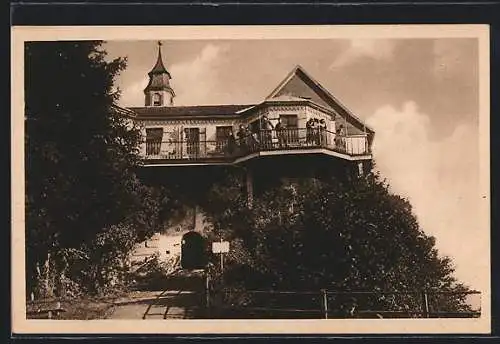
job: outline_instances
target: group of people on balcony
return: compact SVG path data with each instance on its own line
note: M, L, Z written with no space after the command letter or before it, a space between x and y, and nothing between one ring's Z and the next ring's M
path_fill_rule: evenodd
M262 149L283 148L295 143L299 143L299 130L305 130L294 127L288 129L279 117L277 122L274 126L267 116L263 116L258 126L240 124L236 135L231 131L229 132L226 149L227 153L231 155L239 151L247 152ZM311 118L306 123L306 129L305 141L306 145L317 146L326 144L328 132L326 123L324 119ZM335 145L341 145L344 140L345 133L342 125L336 130ZM277 142L273 142L273 130L275 133Z
M228 149L231 154L237 147L244 151L250 151L255 149L260 146L261 140L259 137L259 129L252 129L250 125L246 125L240 124L237 134L237 138L236 139L231 131L228 141Z
M228 141L228 150L231 154L238 146L241 150L248 151L253 151L260 147L261 148L273 148L273 129L276 133L277 142L279 147L286 147L290 141L286 126L282 123L279 117L275 127L266 115L261 120L259 126L244 125L240 124L238 131L235 138L232 132L229 134Z
M326 123L324 119L310 118L306 123L306 143L310 145L320 145L326 143L327 127Z

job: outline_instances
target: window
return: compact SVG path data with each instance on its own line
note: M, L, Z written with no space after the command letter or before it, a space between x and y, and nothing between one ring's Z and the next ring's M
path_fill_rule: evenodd
M219 151L223 151L226 147L228 142L228 138L230 134L232 131L232 126L217 126L216 129L216 150Z
M296 115L280 115L280 118L283 125L287 128L297 128L298 126L298 116Z
M186 128L185 130L185 134L187 146L187 154L190 155L197 155L199 154L200 142L200 129L198 128Z
M153 105L156 106L161 106L162 104L162 95L158 93L154 93L156 94L153 94Z
M298 143L299 136L298 131L298 116L296 115L280 115L280 120L283 126L284 130L285 139L287 144L291 144Z
M254 133L258 133L260 130L260 119L254 121L249 124L251 132Z
M146 131L146 155L159 155L162 141L163 133L163 128L147 128Z

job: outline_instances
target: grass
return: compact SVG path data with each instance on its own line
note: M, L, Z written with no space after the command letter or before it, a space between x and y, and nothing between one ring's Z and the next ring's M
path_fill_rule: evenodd
M52 319L70 320L81 320L104 319L108 317L114 310L114 303L119 300L123 302L127 300L133 300L142 293L165 290L166 286L172 289L179 290L203 289L204 285L204 280L195 277L199 275L195 272L187 273L180 277L176 273L168 274L163 270L161 266L155 267L148 266L145 273L135 272L132 277L135 281L129 285L116 289L104 296L95 296L85 295L80 297L70 298L49 298L26 302L28 319L48 319L48 310L55 310L59 301L60 307L64 311L56 314L52 311Z
M148 270L149 274L135 274L134 276L137 282L133 284L114 289L103 296L95 296L87 295L71 298L46 298L26 302L27 319L48 319L48 310L52 310L52 319L71 320L82 320L105 319L111 314L114 308L114 302L121 298L131 297L137 289L146 291L151 290L160 290L164 289L165 285L166 276L159 271L155 273ZM58 306L60 302L60 307L63 311L58 313L54 312Z
M52 298L42 299L27 302L27 319L48 319L48 310L56 309L58 301L60 302L60 306L64 311L53 317L53 319L62 319L81 320L104 319L113 310L113 302L121 295L112 295L108 296L97 297L85 296L76 298L60 299Z

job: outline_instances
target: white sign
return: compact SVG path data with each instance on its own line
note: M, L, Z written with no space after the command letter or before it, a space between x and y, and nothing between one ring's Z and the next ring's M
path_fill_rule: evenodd
M229 252L229 242L227 241L223 241L221 242L213 242L212 245L212 252L215 253L225 253Z

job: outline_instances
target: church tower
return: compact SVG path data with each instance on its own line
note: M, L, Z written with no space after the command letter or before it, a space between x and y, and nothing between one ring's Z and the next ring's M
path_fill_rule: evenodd
M162 43L158 41L158 54L156 63L150 72L148 73L149 77L149 82L144 90L145 98L145 106L173 106L173 99L176 95L170 85L171 76L164 66L162 59L161 48Z

